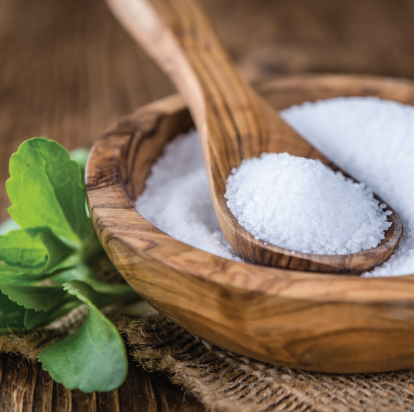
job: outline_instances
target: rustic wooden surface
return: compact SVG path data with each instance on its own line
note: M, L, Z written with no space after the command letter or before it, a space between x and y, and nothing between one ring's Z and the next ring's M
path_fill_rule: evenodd
M121 412L125 411L172 412L178 411L189 412L203 411L205 409L192 397L186 394L179 388L173 385L164 377L150 374L141 368L131 366L125 383L117 390L107 393L100 393L86 394L78 390L71 391L56 383L52 380L47 372L43 371L39 364L30 362L17 356L0 354L0 412L24 412L28 411L39 412Z
M151 60L138 48L110 14L102 0L0 0L0 178L2 185L0 192L0 218L6 217L7 198L3 184L7 177L8 158L23 140L36 135L46 135L62 143L69 149L79 146L88 147L110 123L135 108L173 92L172 86ZM414 3L410 0L345 0L334 2L330 0L216 0L202 0L204 6L212 17L226 47L246 75L251 78L286 72L305 71L355 72L414 77L414 24ZM72 396L72 411L87 411L93 395L84 395L75 391L71 394L56 384L53 390L60 395L50 404L51 381L37 365L28 367L23 360L3 355L0 394L0 411L66 411L64 396ZM158 394L158 405L141 402L143 384L137 384L120 405L110 410L125 412L136 410L196 410L195 406L181 402L183 395L180 389L163 390L167 385L163 379L150 377L154 389ZM128 393L128 382L120 392ZM137 369L137 376L149 376Z
M240 225L227 206L226 191L226 182L233 169L239 167L244 160L259 156L263 153L289 153L293 155L320 160L326 164L333 166L326 157L314 148L280 117L278 113L244 80L224 49L203 9L196 0L107 0L115 15L131 35L165 71L187 103L200 135L211 195L217 218L224 236L236 253L252 263L286 269L317 272L358 274L369 271L389 258L401 239L403 231L401 219L391 208L388 220L391 224L380 244L374 248L351 254L337 255L326 255L297 252L268 243L252 235Z

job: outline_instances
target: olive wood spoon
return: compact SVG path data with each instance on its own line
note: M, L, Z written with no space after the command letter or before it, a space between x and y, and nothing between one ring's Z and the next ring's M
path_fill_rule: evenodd
M256 93L239 74L221 45L207 18L194 0L106 0L113 12L129 32L158 63L170 78L186 101L199 131L213 205L221 228L227 241L236 252L250 262L289 269L336 273L361 273L383 262L392 254L402 235L402 224L397 214L393 211L387 218L393 223L386 233L385 239L375 248L348 255L320 255L295 252L256 239L239 224L226 205L226 181L233 168L238 167L243 160L258 156L264 152L287 152L293 155L309 158L317 158L334 168L336 167L284 122L275 110Z

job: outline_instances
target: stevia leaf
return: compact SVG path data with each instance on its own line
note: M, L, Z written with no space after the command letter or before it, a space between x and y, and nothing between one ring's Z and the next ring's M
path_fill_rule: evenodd
M46 311L26 310L24 321L25 328L29 330L47 325L60 318L64 316L77 307L82 303L73 296L66 295L57 305L53 307Z
M71 159L75 160L78 164L80 167L82 180L84 184L84 177L87 159L89 154L89 149L83 148L78 148L71 151L70 154Z
M42 270L42 272L47 273L66 267L70 264L72 264L67 261L76 260L76 256L73 254L74 250L55 236L51 230L49 229L40 231L37 235L37 238L44 244L48 251L48 258L46 266Z
M0 265L0 281L8 284L19 282L37 282L51 276L56 270L65 268L72 264L71 260L75 259L75 255L70 255L75 251L64 243L48 228L34 228L11 231L5 236L0 236L0 260L5 263Z
M18 230L10 231L6 236L0 236L0 260L10 266L14 266L40 270L46 266L48 257L48 252L45 245L37 237L39 230L27 229L25 230Z
M47 311L59 305L68 293L59 286L55 287L51 286L21 286L0 284L0 289L3 294L8 296L8 299L27 309L32 309L36 311Z
M53 379L70 389L79 389L85 392L99 391L103 392L112 390L120 386L126 378L127 372L127 357L125 347L121 337L115 327L98 309L94 301L100 301L100 295L86 284L79 281L72 281L65 284L65 289L82 301L87 304L89 312L86 321L78 331L46 348L39 356L39 361L43 363L43 368L49 372Z
M79 148L72 150L70 153L70 157L77 162L79 166L81 171L81 175L82 183L85 184L85 171L87 160L89 154L89 150L84 148ZM85 208L87 216L90 217L90 215L89 210L87 206L86 197L85 198Z
M136 297L137 295L135 291L130 287L126 285L118 285L121 286L127 286L129 289L123 288L118 291L114 287L117 285L105 284L106 290L104 293L103 289L99 292L86 283L78 280L72 280L63 285L64 289L70 294L76 296L80 300L88 305L92 304L98 308L103 308L121 300L124 300L129 297Z
M24 319L26 310L24 307L20 306L14 302L10 301L6 295L0 293L0 334L7 333L11 331L17 331L25 329L24 323Z
M54 273L42 273L38 274L30 273L25 272L18 268L14 267L9 267L6 265L0 265L0 282L4 284L11 285L32 285L47 279L54 275Z
M68 294L61 299L57 304L46 311L36 311L33 309L27 309L23 306L19 305L8 298L6 294L0 293L0 334L23 331L44 326L54 321L67 314L81 303L78 299Z
M63 271L53 276L51 279L54 282L62 285L73 280L77 280L82 281L88 284L93 287L95 282L102 282L98 276L88 268L84 262L80 262L76 266Z
M51 280L56 283L63 284L74 280L81 281L89 285L97 292L103 294L98 300L98 307L104 307L106 301L113 302L117 300L126 299L137 297L136 292L127 284L116 284L112 283L110 284L105 282L98 276L83 262L79 262L76 266L60 273L54 276Z
M19 225L11 218L9 218L5 220L0 224L0 235L6 235L9 231L16 230L20 229Z
M9 214L21 228L31 228L41 226L50 227L55 234L78 244L92 234L91 222L86 213L85 206L85 195L79 166L74 160L70 159L69 153L58 143L44 138L33 138L21 144L17 152L12 155L9 165L10 177L6 183L6 189L12 205L9 209Z

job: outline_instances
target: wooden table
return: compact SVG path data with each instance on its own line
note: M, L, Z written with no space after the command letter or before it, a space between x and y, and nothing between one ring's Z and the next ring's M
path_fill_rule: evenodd
M4 183L8 175L8 159L22 141L33 136L49 136L69 149L80 146L88 147L112 121L138 107L174 91L168 80L118 25L107 10L103 0L0 0L0 180ZM356 72L409 77L414 78L414 2L410 0L312 0L202 0L203 4L215 22L224 42L246 76L255 78L288 72ZM113 412L150 411L200 411L204 409L196 400L168 382L167 378L150 374L137 366L131 366L127 381L119 390L104 394L85 394L79 391L70 391L57 384L36 364L30 364L20 357L2 354L0 358L0 412L23 411L103 411ZM8 200L3 183L0 192L0 219L5 219Z

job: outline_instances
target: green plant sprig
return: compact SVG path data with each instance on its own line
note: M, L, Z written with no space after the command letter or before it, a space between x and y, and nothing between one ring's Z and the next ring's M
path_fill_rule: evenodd
M87 150L75 150L73 157L59 144L49 139L37 137L24 142L12 156L9 165L10 177L6 183L7 193L12 204L8 210L11 217L0 228L0 334L25 331L44 326L62 317L81 304L87 304L88 315L83 325L73 334L47 347L39 356L39 360L53 379L71 389L78 389L87 392L112 390L120 386L126 378L128 364L125 346L116 328L98 309L137 295L127 284L109 285L101 280L88 266L89 261L104 252L94 232L86 206L85 189L83 174L87 156Z

